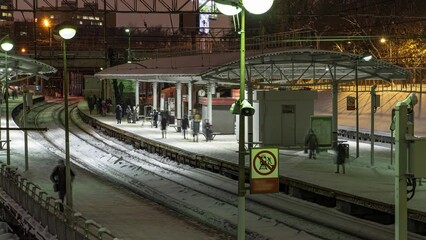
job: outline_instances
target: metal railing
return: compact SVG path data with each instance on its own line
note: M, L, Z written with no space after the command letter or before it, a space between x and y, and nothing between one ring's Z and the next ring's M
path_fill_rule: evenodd
M7 196L1 196L1 201L9 211L13 212L15 217L20 219L20 224L24 225L23 229L29 232L45 239L49 239L48 234L55 235L58 240L119 240L109 230L92 220L85 218L81 213L77 212L63 204L60 200L50 196L36 184L23 177L17 173L17 168L1 163L0 174L0 185L4 192ZM36 221L32 221L27 217L19 216L24 213L29 215ZM38 223L43 227L33 225ZM25 211L19 211L20 207ZM7 200L9 196L12 200ZM46 234L45 230L49 231Z

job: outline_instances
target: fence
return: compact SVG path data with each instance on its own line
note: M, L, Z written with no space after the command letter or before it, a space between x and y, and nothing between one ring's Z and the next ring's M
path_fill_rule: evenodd
M63 211L60 210L62 205L61 201L50 196L37 185L17 173L17 168L1 163L0 174L0 185L3 191L0 194L0 200L3 205L15 218L23 229L29 234L36 235L38 239L80 240L90 240L94 239L103 240L119 240L111 232L94 221L86 218L80 213L74 211L65 205L63 207Z

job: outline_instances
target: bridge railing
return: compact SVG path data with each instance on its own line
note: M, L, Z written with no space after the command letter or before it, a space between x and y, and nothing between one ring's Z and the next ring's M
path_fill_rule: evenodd
M1 201L17 220L28 233L37 235L39 239L55 239L55 235L58 240L90 240L94 239L103 240L119 240L110 231L94 221L86 218L80 213L74 211L65 205L62 205L61 201L48 195L42 188L17 173L17 168L1 163L0 174L0 185L4 192L0 197Z

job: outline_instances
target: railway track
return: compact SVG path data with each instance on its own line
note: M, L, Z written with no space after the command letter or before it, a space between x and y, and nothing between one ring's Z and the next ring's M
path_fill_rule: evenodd
M77 113L75 105L71 105L71 111L70 132L71 158L73 162L99 175L126 187L143 196L230 234L235 235L236 230L237 196L237 182L229 178L201 169L181 164L164 157L141 150L97 132L92 128L81 121ZM248 239L317 239L393 239L393 226L387 226L349 216L335 210L293 198L282 193L266 195L247 195L246 202L247 235ZM48 149L58 154L63 154L64 148L64 141L55 141L63 138L63 106L52 104L38 106L29 115L36 127L44 127L49 123L49 131L45 133L34 133L38 140L46 142ZM409 239L426 239L417 235L411 234Z

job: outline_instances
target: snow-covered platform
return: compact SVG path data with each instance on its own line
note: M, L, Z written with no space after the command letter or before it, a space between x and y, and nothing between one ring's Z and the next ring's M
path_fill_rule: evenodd
M73 165L73 170L76 175L73 185L74 210L80 212L84 218L89 219L106 228L120 239L134 240L151 239L168 239L172 236L176 239L227 239L226 235L204 225L189 219L156 203L155 203L100 177L84 169ZM12 130L10 134L11 144L11 166L16 166L20 175L37 185L45 195L57 198L57 193L54 192L49 176L59 157L39 144L30 137L28 138L29 170L25 172L24 163L24 135L22 131ZM9 104L11 109L22 103L22 96L18 99L10 99ZM6 151L2 150L0 154L0 161L6 164ZM3 116L0 127L5 128L6 124ZM5 139L6 131L1 130L1 139ZM17 128L15 122L11 120L10 127ZM64 99L51 99L61 104ZM0 105L4 114L5 110L5 103ZM63 137L57 141L64 141ZM93 229L96 233L96 228L92 226Z
M295 196L325 205L335 205L342 211L352 214L362 215L366 218L376 219L381 218L383 223L390 224L393 220L394 191L395 174L394 167L395 157L391 158L390 144L376 143L374 165L370 160L370 142L360 142L360 157L355 159L355 140L340 139L346 140L350 147L350 158L346 165L346 174L337 174L333 151L321 152L316 159L308 159L308 155L302 150L280 150L279 171L281 182L291 182L284 191ZM238 148L237 135L217 135L213 141L206 142L204 136L200 134L198 142L194 141L190 130L185 140L182 132L178 132L170 126L167 130L167 138L162 138L161 129L152 127L150 123L128 123L124 118L121 125L116 123L115 115L111 113L105 117L95 114L89 115L85 102L78 105L83 114L95 119L103 124L112 126L133 136L139 136L152 142L175 149L179 149L186 152L190 152L198 156L204 156L237 165L238 159ZM416 193L414 198L408 202L409 216L419 222L424 222L426 207L424 203L426 199L426 183L416 187ZM248 158L246 164L247 168L249 164ZM312 190L308 194L305 190Z
M353 204L362 204L366 198L379 206L394 205L394 186L395 176L390 153L390 146L385 144L376 144L375 149L375 161L372 167L370 161L370 142L361 142L360 157L355 159L355 141L349 141L351 158L346 165L346 174L335 174L336 166L334 162L334 154L330 152L321 152L315 160L311 159L301 150L280 150L280 158L279 173L282 179L291 179L305 183L304 187L317 187L322 190L328 189L330 193L341 196L357 196L359 201ZM118 236L128 239L140 239L131 237L144 235L148 239L166 239L173 234L179 233L183 239L205 239L209 236L213 239L220 239L220 236L212 237L212 233L205 229L195 230L198 226L194 225L189 229L188 222L176 220L180 217L159 209L155 212L146 206L152 204L92 175L83 170L77 169L77 179L74 183L74 204L76 208L90 218L103 221L101 223L110 226L110 230ZM82 112L102 123L111 126L131 135L139 136L161 144L193 153L198 156L206 156L225 162L237 164L238 160L238 144L236 135L217 135L213 141L206 142L204 136L200 135L198 142L194 142L190 133L188 139L184 139L183 134L170 127L167 132L167 138L162 138L160 128L154 128L148 123L139 121L135 124L127 123L124 118L121 124L117 124L113 113L103 117L97 114L89 115L86 102L80 102L79 107ZM37 183L44 189L48 190L52 188L48 176L58 156L50 155L36 144L31 142L29 152L31 157L30 170L22 173L23 176ZM407 203L410 213L419 213L423 216L426 211L426 183L422 186L418 186L414 198ZM17 165L22 172L23 167L24 151L22 144L12 144L11 149L12 156L11 161L13 165ZM13 143L23 142L23 134L19 131L11 131ZM302 191L296 192L287 188L289 194L305 197ZM5 151L1 151L0 158L5 162ZM167 230L162 226L166 224L171 227ZM20 102L12 102L12 107ZM177 229L186 229L186 231L177 231ZM6 124L2 120L2 128ZM48 194L54 194L52 189ZM117 208L118 204L123 207ZM3 139L5 135L3 130Z

